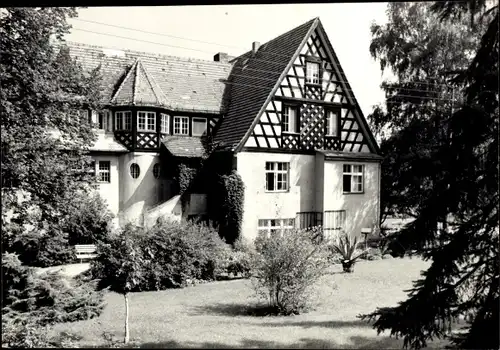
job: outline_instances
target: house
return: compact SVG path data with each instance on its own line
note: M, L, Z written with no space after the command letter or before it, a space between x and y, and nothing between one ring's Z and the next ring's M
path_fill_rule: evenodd
M209 136L231 159L231 167L239 173L245 185L244 213L241 234L250 239L294 226L305 227L322 224L327 234L343 228L349 233L360 234L362 228L377 229L379 225L380 197L380 157L378 147L319 18L315 18L262 45L255 41L248 52L233 59L224 53L216 53L213 62L131 51L121 51L86 45L69 43L70 52L87 70L100 66L103 79L103 112L91 114L98 128L98 140L92 149L100 192L121 222L159 213L176 216L203 215L206 210L206 199L203 193L192 193L188 207L181 206L171 176L167 175L176 158L194 162L203 155L203 138Z

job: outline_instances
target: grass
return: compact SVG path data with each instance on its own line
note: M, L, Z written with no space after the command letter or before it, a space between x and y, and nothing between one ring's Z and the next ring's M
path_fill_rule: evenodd
M226 348L232 347L275 348L291 347L298 348L402 348L402 341L383 335L377 336L371 325L358 319L356 315L373 311L378 307L395 305L406 298L405 290L412 286L411 282L419 277L419 272L429 265L418 258L405 258L371 261L363 261L356 263L353 274L342 274L340 265L333 266L331 273L322 279L315 297L315 309L302 315L285 317L259 316L259 308L251 287L251 282L247 280L223 281L204 284L182 289L153 292L133 293L130 298L130 321L131 337L145 347L177 348L181 347ZM123 296L109 292L104 313L97 319L56 325L52 332L64 332L76 335L80 346L94 346L103 345L102 332L112 333L119 338L123 338L124 308ZM432 347L443 348L444 342L433 342Z

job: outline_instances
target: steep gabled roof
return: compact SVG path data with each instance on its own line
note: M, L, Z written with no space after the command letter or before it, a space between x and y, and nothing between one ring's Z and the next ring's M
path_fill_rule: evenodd
M132 104L135 98L136 104L150 105L151 103L179 111L189 111L220 114L224 111L223 99L225 87L223 82L229 75L232 65L227 63L171 56L128 50L113 50L98 46L77 43L67 42L71 55L81 64L85 71L89 71L99 66L102 77L102 84L103 104L110 104L113 98L116 104Z
M355 107L356 113L360 122L360 126L364 133L367 137L373 153L380 154L380 149L376 140L372 133L370 128L356 98L355 99L354 93L340 64L336 64L334 67L339 71L341 79L341 84L344 85L343 89L346 93L347 98ZM339 61L334 49L322 24L319 20L318 23L318 28L320 36L322 36L327 46L327 53L332 55L333 61L339 63Z
M270 99L279 85L282 75L286 73L319 19L316 18L283 34L261 46L254 55L251 50L233 60L234 65L227 83L229 91L227 102L229 106L215 137L215 141L230 147L238 145L253 128L253 124L262 109L266 104L266 100Z
M166 98L162 91L148 73L140 59L137 59L116 91L111 100L112 103L117 104L131 104L163 105L167 105Z

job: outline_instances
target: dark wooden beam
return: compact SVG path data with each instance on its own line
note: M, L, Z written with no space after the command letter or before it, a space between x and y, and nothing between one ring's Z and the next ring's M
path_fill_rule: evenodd
M284 102L294 102L311 103L324 106L340 107L347 108L351 108L354 107L350 104L341 103L335 102L330 102L321 100L311 99L292 97L291 97L274 96L274 99Z

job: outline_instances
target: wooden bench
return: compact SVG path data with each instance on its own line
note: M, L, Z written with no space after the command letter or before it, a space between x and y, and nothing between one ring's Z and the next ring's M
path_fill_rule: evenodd
M88 245L75 245L76 255L77 259L79 259L81 264L83 259L92 259L96 257L97 256L96 251L96 246L92 244Z

